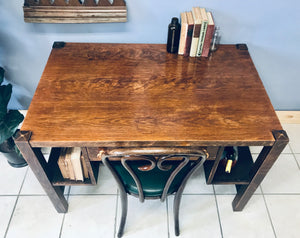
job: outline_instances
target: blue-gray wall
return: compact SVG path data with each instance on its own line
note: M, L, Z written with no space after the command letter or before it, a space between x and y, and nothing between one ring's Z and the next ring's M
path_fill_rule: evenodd
M300 83L298 79L300 74L300 26L299 13L300 7L299 0L204 0L200 1L190 0L127 0L128 14L128 23L80 24L37 24L23 23L23 0L0 0L0 65L6 69L6 79L14 84L14 92L10 107L24 109L28 107L45 65L54 41L79 42L115 42L138 43L165 43L167 36L167 26L172 16L179 16L180 12L189 10L194 6L201 6L213 12L216 23L221 29L221 43L247 43L251 55L272 102L276 110L300 110Z

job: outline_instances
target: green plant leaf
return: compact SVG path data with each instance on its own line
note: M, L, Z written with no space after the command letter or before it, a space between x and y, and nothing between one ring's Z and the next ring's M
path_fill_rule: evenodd
M1 85L4 79L4 72L5 72L3 68L1 66L0 68L0 85Z
M0 144L2 143L13 135L18 127L19 124L23 121L24 117L19 111L15 110L7 110L7 106L11 97L12 91L12 86L11 84L5 85L1 85L3 83L5 70L1 67L0 68L0 119Z
M8 127L5 125L3 121L0 121L0 144L2 144L5 140L9 138L10 136L9 137L10 133Z
M24 117L18 110L10 110L7 114L5 118L6 124L10 130L11 130L15 131L20 123L23 121Z
M15 110L10 110L6 115L3 120L0 121L0 143L2 143L7 139L13 135L18 127L19 124L23 121L24 117L19 111Z
M5 116L7 113L7 106L9 101L11 97L12 89L12 85L10 84L6 85L4 85L0 86L0 120L3 120Z

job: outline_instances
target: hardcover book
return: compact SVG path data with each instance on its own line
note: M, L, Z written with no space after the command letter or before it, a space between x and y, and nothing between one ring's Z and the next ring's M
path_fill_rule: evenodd
M66 148L62 148L60 154L60 155L57 162L60 170L63 177L63 178L68 179L70 179L68 168L67 164L65 160L66 152Z
M192 13L194 21L194 25L192 41L191 42L190 55L191 57L195 57L197 52L197 48L200 34L201 26L201 19L200 12L198 7L193 7L192 9Z
M71 152L72 148L67 148L66 150L65 161L67 165L68 170L70 178L70 180L75 180L75 174L74 172L72 163L71 158Z
M212 14L211 12L207 12L208 19L208 23L207 30L203 46L202 55L200 56L204 57L208 57L210 49L210 47L214 32L215 28L215 25Z
M199 41L198 43L196 56L199 57L201 56L203 48L204 41L207 29L208 19L207 14L205 8L198 8L198 11L200 11L201 24L201 28L199 37Z
M191 43L193 35L194 22L191 10L190 12L187 12L187 26L188 26L186 42L184 52L184 56L189 56L190 53Z
M88 179L89 178L88 169L85 161L83 156L81 154L81 159L80 157L82 166L83 174L84 178Z
M75 148L71 148L70 153L70 157L74 173L75 179L76 180L81 181L85 180L83 178L83 174L81 162L80 156L81 158L81 148L79 147L73 147Z
M187 16L186 12L184 12L180 14L181 18L181 28L180 39L178 53L179 55L183 55L184 53L187 37L187 32L188 28L187 21Z

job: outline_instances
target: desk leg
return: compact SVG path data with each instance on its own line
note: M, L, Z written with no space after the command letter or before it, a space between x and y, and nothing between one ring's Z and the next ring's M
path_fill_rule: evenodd
M44 189L54 206L59 213L66 213L68 208L68 204L65 198L63 193L64 189L64 186L53 186L49 178L51 175L51 168L48 168L44 156L39 148L32 148L29 141L31 136L31 131L18 131L14 139L17 146L38 180Z
M280 154L288 143L289 139L285 131L273 131L273 135L275 139L273 146L264 146L264 147L256 160L252 169L250 172L250 184L246 185L237 186L237 194L234 199L232 203L233 209L235 211L242 211L245 206L270 169L279 156Z

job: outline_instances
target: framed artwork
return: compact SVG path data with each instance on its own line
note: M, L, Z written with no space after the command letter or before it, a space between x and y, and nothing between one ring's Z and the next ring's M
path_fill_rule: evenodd
M24 14L24 21L30 23L92 23L115 22L127 22L127 9L126 4L124 0L25 0L23 8Z

